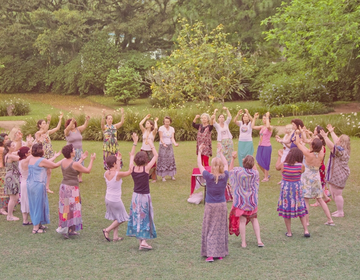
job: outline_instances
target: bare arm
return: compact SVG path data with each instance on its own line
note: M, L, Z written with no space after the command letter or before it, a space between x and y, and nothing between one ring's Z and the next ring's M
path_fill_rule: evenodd
M259 116L259 113L255 113L253 120L252 124L251 122L252 128L252 129L259 130L261 130L262 126L255 126L256 121Z
M199 170L200 170L200 174L202 174L205 169L203 165L202 164L201 155L204 145L205 144L201 144L199 147L198 151L197 162Z
M90 158L90 162L88 166L88 167L83 166L78 162L74 162L73 165L73 169L82 173L90 173L91 169L92 169L93 163L96 157L96 155L97 154L93 153Z
M102 132L103 130L104 132L106 128L105 127L105 110L102 110L101 125Z
M87 127L89 122L90 116L86 116L85 121L83 125L78 127L79 132L82 133Z
M281 158L283 154L283 150L279 150L278 153L278 158L276 164L276 170L278 170L279 172L279 170L283 171L283 163L281 163Z
M233 121L236 125L238 121L237 120L238 117L243 114L242 109L240 109L237 114L233 120Z
M230 112L228 108L227 107L223 107L223 110L226 110L227 116L227 118L231 118L232 117Z
M61 111L60 113L58 125L54 128L50 130L48 130L49 135L53 134L54 133L60 129L62 120L63 114Z
M333 125L329 124L327 126L328 131L329 131L335 145L338 141L339 139L339 137L335 134L334 129L336 128L331 126Z
M119 129L124 123L125 118L124 109L122 108L120 108L121 114L121 121L118 123L117 123L114 125L116 129Z
M145 127L143 125L146 121L146 120L150 118L152 116L149 114L145 116L145 117L139 124L141 131L144 132L145 131Z
M196 120L201 117L199 116L201 115L196 115L194 118L193 123L196 123Z
M310 155L310 151L303 145L302 144L301 142L300 144L300 139L299 134L300 133L296 132L295 141L295 143L299 149L303 152L304 156L308 156Z
M58 161L60 162L55 163L46 159L43 159L39 164L40 167L44 167L49 169L53 169L59 167L61 164L63 160Z
M175 137L175 133L172 133L172 137L171 140L175 147L179 146L179 145L176 141L174 135Z
M64 129L64 133L66 137L68 136L71 130L72 125L75 123L75 119L73 118L72 117L71 121L68 126Z
M61 151L60 151L56 153L55 153L53 157L47 160L50 160L48 161L54 162L54 161L57 157L61 155Z
M136 147L138 142L138 136L135 132L132 134L133 144L130 154L130 158L134 158L135 154ZM130 163L131 165L133 161L130 161Z
M272 129L270 123L270 114L268 111L266 114L266 125L265 123L266 128L270 131L272 131Z
M154 130L152 132L155 139L156 134L158 130L158 126L157 121L158 123L158 118L156 117L154 121Z
M325 141L326 144L332 153L333 150L335 145L334 144L328 137L327 135L329 134L324 132L326 131L321 130L320 133L323 137Z
M229 171L233 170L234 164L234 160L235 160L237 156L237 152L235 151L233 151L232 154L231 163L230 161Z

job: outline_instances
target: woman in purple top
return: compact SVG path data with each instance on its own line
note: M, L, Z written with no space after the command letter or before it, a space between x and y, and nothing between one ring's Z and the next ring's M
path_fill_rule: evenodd
M227 207L225 197L225 190L229 175L227 162L221 150L221 143L218 143L218 150L221 158L213 158L211 162L211 173L205 170L204 166L202 164L202 151L204 148L204 144L200 144L197 162L201 173L206 182L206 190L205 207L202 228L202 240L201 255L207 257L206 262L212 262L216 258L221 259L227 255L228 255L228 238L227 215Z
M252 123L252 130L260 130L260 140L256 156L256 160L258 163L259 167L264 174L264 179L260 182L265 182L269 181L270 175L269 177L269 173L271 158L272 148L270 140L272 133L272 128L270 124L271 119L269 111L262 118L263 125L259 126L255 126L256 119L259 117L259 113L255 113L254 117L254 121Z
M76 120L74 118L66 120L64 133L66 138L67 144L72 144L75 151L75 155L73 159L77 163L79 160L80 162L84 167L84 163L80 160L83 151L82 148L82 132L87 128L90 117L88 116L87 116L83 125L78 127L77 124ZM82 173L79 173L79 183L83 182L82 181Z

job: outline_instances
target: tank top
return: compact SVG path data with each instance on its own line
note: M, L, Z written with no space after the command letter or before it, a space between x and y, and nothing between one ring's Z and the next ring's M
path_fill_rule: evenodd
M72 144L74 149L82 149L82 136L79 130L78 131L77 127L75 132L70 131L68 136L66 136L67 145L68 144Z
M78 176L79 172L73 169L72 164L73 166L73 162L71 162L71 164L66 168L65 169L61 163L61 168L63 176L62 184L68 185L71 186L77 186L79 185Z
M118 172L116 172L114 177L110 180L107 179L104 172L104 177L106 182L107 188L106 192L105 199L113 202L117 202L121 201L121 196L122 192L121 189L122 183L122 179L121 179L118 181L116 181L116 179Z
M290 165L286 163L283 163L284 167L283 169L282 176L284 181L292 181L292 182L301 180L301 176L302 172L301 173L302 168L302 164L301 163L297 163L293 165Z
M133 167L133 170L131 174L134 182L134 192L140 194L148 194L150 193L149 184L149 174L145 172L145 166L143 166L143 172L134 172L135 167Z

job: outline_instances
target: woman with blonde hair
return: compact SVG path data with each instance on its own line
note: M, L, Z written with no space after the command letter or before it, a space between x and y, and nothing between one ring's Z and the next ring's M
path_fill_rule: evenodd
M205 166L209 166L209 159L212 155L212 149L211 134L213 127L213 121L207 113L203 113L200 117L200 115L196 115L193 121L192 125L194 128L198 130L197 137L197 142L196 153L198 156L199 148L200 144L203 144L203 148L201 152L201 161L204 167ZM196 124L196 121L199 117L201 120L201 124Z
M349 161L351 148L350 147L350 139L348 135L343 134L339 137L335 134L334 129L331 124L327 124L327 128L331 135L333 142L327 137L328 133L325 133L323 130L319 132L323 137L327 145L331 152L330 157L328 164L327 176L326 180L330 187L330 191L333 198L337 207L337 211L333 212L332 215L334 217L343 217L344 215L343 207L344 201L342 195L343 190L346 184L346 182L350 174L350 170L348 164Z
M205 207L202 228L202 238L201 255L207 257L206 262L213 262L215 258L221 259L227 255L228 255L228 236L227 213L227 207L225 197L225 190L229 176L227 161L222 153L221 147L222 149L221 143L218 143L218 153L220 154L220 158L213 158L211 162L211 173L207 172L202 163L201 155L204 148L204 144L200 144L197 162L201 173L206 182L206 188Z
M141 151L145 152L148 158L148 162L152 161L154 154L151 147L150 142L154 142L155 137L158 130L158 123L157 125L158 118L155 118L154 121L150 120L151 115L149 113L139 124L141 130L143 134L143 139L142 144ZM156 182L157 178L156 171L156 160L155 162L149 171L149 176L152 180L152 182ZM145 128L143 125L145 122Z

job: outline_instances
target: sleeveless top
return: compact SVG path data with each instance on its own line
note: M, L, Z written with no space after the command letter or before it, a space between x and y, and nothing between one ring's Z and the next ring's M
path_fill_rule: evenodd
M302 169L302 165L301 163L297 163L293 165L290 165L286 163L283 163L284 167L283 169L282 176L284 181L292 181L290 182L300 181L301 179Z
M259 146L271 146L270 138L272 134L272 130L271 132L267 127L263 126L260 131L260 142Z
M63 176L63 180L62 180L61 184L72 186L79 186L78 175L80 172L77 171L72 168L73 162L71 162L71 164L66 168L65 169L61 163L61 168Z
M154 136L151 130L150 135L149 133L148 137L145 136L147 132L146 130L144 134L143 132L143 140L141 150L146 151L151 151L151 149L150 144L147 143L147 139L151 139L154 143Z
M119 172L116 172L114 177L110 180L107 179L104 172L104 177L106 182L107 188L106 192L105 199L110 201L113 202L117 202L121 201L121 196L122 192L121 189L122 183L122 179L121 179L118 181L116 181L116 177L118 173Z
M140 194L148 194L150 193L149 182L149 174L145 172L145 166L143 166L143 172L137 173L139 172L134 172L135 167L133 167L133 170L131 174L134 182L134 192Z
M30 185L32 186L33 184L40 183L44 185L45 186L47 179L47 168L43 167L40 167L39 165L44 158L40 158L32 165L28 164L28 175L27 182L28 190Z
M69 135L67 136L66 137L67 144L72 144L74 149L82 149L82 136L79 130L78 131L77 127L75 132L69 131Z

